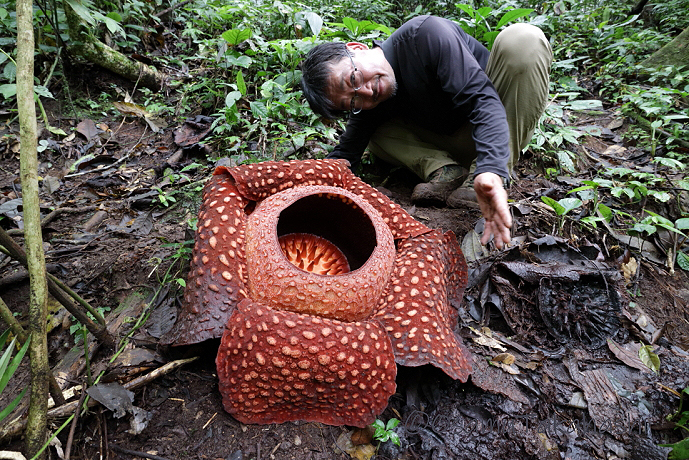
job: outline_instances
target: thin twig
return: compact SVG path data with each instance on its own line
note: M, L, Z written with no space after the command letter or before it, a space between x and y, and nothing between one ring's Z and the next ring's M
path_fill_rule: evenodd
M73 439L76 428L79 418L81 412L81 408L87 394L86 390L82 388L82 393L79 400L70 429L64 453L64 460L69 460L70 458L71 448L73 443Z
M128 449L115 445L111 445L110 448L117 452L153 460L169 460L165 457L163 457L156 455L150 454L145 452Z
M159 377L168 374L181 366L194 361L200 357L196 356L191 358L183 359L171 362L145 375L139 377L128 382L123 385L126 390L133 390L149 383ZM19 417L6 424L0 428L0 442L4 442L11 437L15 437L22 433L26 425L26 419ZM78 402L74 401L48 411L48 419L53 419L66 417L72 414L78 406ZM87 403L88 407L92 407L97 406L98 402L90 398Z

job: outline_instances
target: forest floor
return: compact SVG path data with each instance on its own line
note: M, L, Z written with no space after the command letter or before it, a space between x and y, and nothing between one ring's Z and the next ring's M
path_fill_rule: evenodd
M186 222L197 214L199 193L172 193L165 167L177 172L194 161L205 165L207 150L176 146L173 133L184 123L180 120L154 134L140 117L70 118L54 107L47 107L51 122L71 135L55 141L44 131L47 148L39 154L43 215L60 210L43 228L47 263L52 273L111 318L123 308L129 312L116 333L129 339L125 351L111 364L112 352L100 349L90 361L91 376L106 371L102 381L127 381L179 358L200 357L134 390L132 405L144 411L114 412L99 405L80 417L71 442L66 428L58 436L60 448L49 448L53 459L70 443L72 458L257 459L334 459L359 458L394 459L666 459L669 449L657 445L679 441L683 435L665 418L677 411L681 391L689 386L689 286L687 274L679 268L672 275L652 242L631 251L613 230L600 225L595 230L568 219L560 232L556 215L542 204L541 195L562 199L598 162L634 168L648 163L641 150L623 142L626 121L612 108L571 116L571 127L600 127L580 139L581 158L589 164L580 175L545 179L536 158L527 152L520 165L519 178L509 191L514 219L512 246L503 250L486 251L475 244L476 230L480 234L480 212L474 206L456 209L412 206L409 197L416 180L407 173L382 166L365 168L363 177L427 226L455 232L469 263L470 273L457 331L474 357L474 371L467 383L456 382L434 367L398 367L397 390L379 419L398 418L401 444L371 442L378 450L345 451L354 428L302 422L263 426L241 424L223 410L215 368L217 340L186 347L162 347L158 340L174 319L183 293L174 279L187 275L177 258L182 243L194 237ZM0 225L16 234L21 217L17 126L3 125L0 158ZM29 286L16 262L0 258L0 294L22 323L26 321ZM63 366L77 338L69 315L54 307L49 340L51 366ZM602 317L604 336L597 335L595 321L578 311L567 322L558 308L543 299L563 292L570 297L585 296ZM130 84L88 68L88 90L94 95L114 85L128 90ZM29 382L27 372L16 374L0 400L0 408ZM177 176L198 189L212 172L212 165ZM649 344L661 363L656 373L639 360L639 346ZM86 382L85 364L77 361L66 388ZM515 357L513 365L501 365L492 359L503 352ZM21 450L21 438L13 437L0 449ZM640 212L641 204L625 207L629 213ZM574 266L581 276L577 281L568 276ZM51 420L51 430L57 429L65 419ZM646 206L663 213L662 206L648 202ZM175 197L163 207L157 198ZM9 419L26 414L25 405ZM148 319L133 331L137 318ZM90 161L74 162L92 153Z

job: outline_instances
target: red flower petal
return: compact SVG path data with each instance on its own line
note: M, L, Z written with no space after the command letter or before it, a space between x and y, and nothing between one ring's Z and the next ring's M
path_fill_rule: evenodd
M350 425L363 427L373 422L387 405L388 399L395 391L396 368L389 338L375 321L350 323L272 309L247 299L241 302L228 321L216 359L220 389L225 409L242 423L270 424L296 420L314 421L332 425Z

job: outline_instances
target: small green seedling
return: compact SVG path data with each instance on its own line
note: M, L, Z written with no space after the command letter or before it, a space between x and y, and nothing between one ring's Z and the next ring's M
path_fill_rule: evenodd
M689 400L689 386L680 393L680 401L678 410L674 413L667 416L667 420L675 423L675 428L681 428L688 431L687 425L689 424L689 410L683 408ZM673 460L684 460L689 459L689 438L686 438L674 444L661 444L660 447L671 447L672 449L668 455L668 459Z
M541 198L543 202L553 208L558 218L559 226L560 233L565 221L564 216L569 212L583 205L583 203L580 199L576 198L564 198L558 201L555 200L547 196L542 196Z
M393 418L386 423L378 419L371 425L375 428L375 432L373 438L380 442L384 442L391 441L398 446L401 446L399 437L394 431L394 430L400 422L400 420Z

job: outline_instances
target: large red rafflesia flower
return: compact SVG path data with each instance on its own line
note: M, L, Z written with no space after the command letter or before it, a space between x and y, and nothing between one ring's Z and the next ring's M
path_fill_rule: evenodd
M431 363L453 378L466 381L471 370L470 358L454 331L458 318L457 309L467 282L467 266L453 233L433 230L413 219L399 206L352 174L345 160L310 160L260 163L229 168L219 167L205 188L185 298L185 308L167 341L181 346L223 336L216 360L224 408L243 423L279 423L292 420L304 420L336 425L364 426L373 422L395 390L396 364L415 366Z

